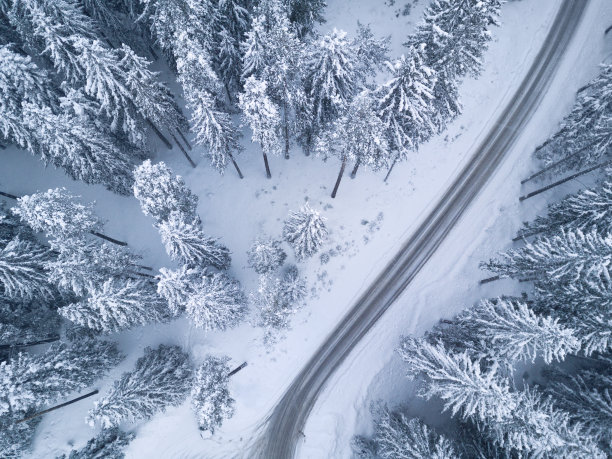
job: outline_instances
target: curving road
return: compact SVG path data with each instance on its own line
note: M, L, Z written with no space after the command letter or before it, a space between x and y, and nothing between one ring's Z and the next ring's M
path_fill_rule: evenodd
M308 416L327 381L356 345L404 290L432 255L497 168L538 106L577 27L589 0L564 0L558 12L544 43L527 75L509 104L452 185L448 189L435 207L374 282L363 294L308 362L295 379L268 417L263 437L259 441L254 454L265 459L288 459L295 455L297 442Z

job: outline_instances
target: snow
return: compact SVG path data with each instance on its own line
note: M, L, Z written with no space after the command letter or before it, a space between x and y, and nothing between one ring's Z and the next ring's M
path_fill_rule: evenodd
M256 236L263 234L280 239L283 221L306 202L325 217L331 235L319 253L331 255L324 265L318 255L298 265L312 292L307 305L297 313L285 339L269 349L263 345L263 330L247 323L226 332L206 332L195 328L185 317L164 325L152 325L111 336L129 356L96 386L101 394L44 416L38 432L32 457L51 457L84 445L96 432L84 423L87 412L121 374L132 369L146 346L178 344L189 352L196 366L208 355L230 355L232 368L247 360L248 366L230 379L230 393L236 399L235 414L211 437L201 437L188 401L147 421L121 427L138 432L127 451L127 458L156 457L224 457L247 454L260 432L267 414L309 357L377 274L453 179L521 81L550 26L559 2L525 0L507 3L502 9L502 26L493 31L494 39L484 59L485 72L477 81L469 80L460 88L465 113L441 136L426 144L406 163L395 166L388 184L383 184L384 171L375 174L362 168L354 181L345 174L336 199L329 198L340 165L338 161L305 156L293 147L290 160L269 156L272 179L267 181L260 148L246 134L243 140L246 151L236 158L246 178L240 180L230 165L222 178L194 148L192 155L199 167L192 169L176 147L171 152L153 145L155 160L165 161L199 197L198 211L207 235L217 237L234 252L231 272L250 293L258 288L257 274L247 264L247 252ZM508 280L480 289L475 280L484 276L476 265L507 245L521 220L531 216L544 205L545 196L518 206L519 179L533 168L529 153L550 133L573 102L573 92L595 74L604 49L603 30L612 16L612 7L603 0L594 0L551 88L533 120L491 183L408 289L338 371L312 412L299 453L300 457L349 457L349 438L354 432L367 433L369 426L368 404L374 399L405 400L413 390L403 376L399 359L393 352L402 334L420 333L440 317L449 316L483 296L498 294L501 287L510 294L513 284ZM144 264L156 267L177 267L167 256L152 218L142 214L137 199L114 195L101 187L70 181L63 172L46 167L26 152L9 149L1 152L0 189L18 195L63 186L86 201L96 201L96 210L107 222L103 233L128 242L131 248L144 256ZM328 0L327 22L321 29L345 28L351 37L358 19L371 24L375 35L392 34L391 52L394 57L403 52L401 45L426 6L425 0L417 3L410 16L394 16L395 7L368 0ZM293 252L285 243L289 263L295 263Z

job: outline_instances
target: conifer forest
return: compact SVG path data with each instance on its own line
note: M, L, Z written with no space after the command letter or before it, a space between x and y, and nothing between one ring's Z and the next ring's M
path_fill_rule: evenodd
M612 4L607 0L0 0L0 458L232 458L487 459L612 457Z

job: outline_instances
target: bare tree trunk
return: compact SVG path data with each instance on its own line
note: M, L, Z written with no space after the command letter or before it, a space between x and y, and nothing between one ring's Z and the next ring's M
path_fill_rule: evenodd
M241 179L245 178L244 177L235 160L233 157L233 156L230 152L229 157L233 164L240 178Z
M96 231L91 230L90 233L95 236L100 238L117 245L122 246L126 246L128 245L125 241L120 241L111 237L105 235Z
M354 179L356 176L359 166L360 166L361 158L358 158L352 171L350 175L351 179Z
M237 373L241 370L247 366L247 362L243 362L242 364L233 370L228 374L228 377L230 377Z
M193 168L196 168L196 165L185 149L174 135L175 134L171 134L172 137L175 142L179 147L179 148L186 158L190 164Z
M575 157L589 148L591 145L583 148L569 155L542 169L523 180L521 180L521 184L524 184L556 167L561 164Z
M61 338L60 337L56 335L48 338L34 341L21 343L11 344L6 344L0 345L0 349L7 349L15 347L27 347L36 345L49 343L57 341Z
M531 197L535 196L553 188L559 185L569 181L593 171L599 168L604 167L612 163L612 161L607 161L607 162L596 165L571 175L558 181L539 189L520 197L519 200L523 201Z
M393 162L388 171L385 177L384 182L387 182L390 175L398 159L397 155L396 157L393 161Z
M332 192L331 197L334 198L336 197L337 191L341 181L344 171L346 164L346 155L343 155L342 160L340 171L337 178L335 185Z
M480 282L478 283L482 284L480 285L492 282L500 279L500 276L498 275L492 277L480 280Z
M285 159L289 159L289 132L287 114L287 106L286 102L283 102L283 128L285 144Z
M267 154L264 151L263 153L263 157L265 165L266 173L268 179L271 179L271 174L269 166Z
M187 140L185 136L180 129L177 128L176 130L183 141L186 145L189 151L192 151L192 147L188 140Z
M604 33L604 35L605 35L611 31L612 29L612 25L608 26L610 27L607 27Z
M147 118L146 120L149 125L159 138L166 146L169 150L173 149L173 147L169 140L164 136L158 128L152 121Z
M16 424L24 422L47 413L69 405L84 399L90 397L99 393L98 389L93 391L82 396L76 398L64 403L55 406L42 411L36 413L20 420L16 421Z
M0 195L6 197L10 199L16 200L20 197L17 196L6 192L0 191Z

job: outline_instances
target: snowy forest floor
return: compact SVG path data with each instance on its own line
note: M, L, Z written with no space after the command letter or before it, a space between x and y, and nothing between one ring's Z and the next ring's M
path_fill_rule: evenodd
M263 330L247 323L231 331L206 333L192 327L186 318L167 324L142 327L113 336L129 357L97 386L103 392L142 355L143 348L163 343L184 346L197 365L208 354L228 354L236 366L245 360L250 365L231 379L230 389L236 401L236 414L211 438L201 438L188 402L126 429L137 429L137 437L127 449L127 458L189 458L245 456L267 414L297 372L363 290L368 285L452 179L523 78L545 35L559 4L556 0L523 0L505 4L501 14L502 26L494 31L494 40L484 58L485 71L478 80L468 80L460 87L465 113L442 135L428 143L406 163L396 166L387 185L383 183L384 172L374 173L361 169L354 181L346 173L335 201L329 197L339 166L337 161L322 162L318 157L306 157L295 147L290 160L271 157L272 180L266 180L260 148L249 141L249 133L245 131L245 152L237 158L246 179L240 181L231 167L221 178L193 148L198 168L191 169L176 147L171 152L159 147L153 153L155 160L164 160L200 198L198 209L208 235L217 236L233 251L232 272L249 292L257 288L257 274L247 266L246 252L254 238L263 233L278 238L286 215L307 201L327 218L332 236L320 253L330 255L326 263L318 255L298 267L307 278L311 293L305 307L293 318L291 331L270 350L263 343ZM393 352L401 334L420 333L434 323L485 296L515 291L509 282L480 289L478 263L506 246L520 223L545 205L546 196L518 205L519 179L534 167L529 155L554 129L573 101L575 90L594 75L606 52L603 30L612 20L612 6L605 0L593 0L543 104L512 153L473 206L396 305L392 307L335 376L312 413L300 451L300 457L349 457L349 439L356 429L363 434L369 427L368 404L373 400L406 401L413 393ZM128 242L154 268L174 265L167 257L152 220L142 214L137 199L120 197L98 187L69 180L62 172L47 167L26 152L9 149L1 152L0 189L20 195L63 185L86 201L97 201L96 211L108 221L105 233ZM393 6L369 0L328 0L327 22L321 29L344 28L350 33L356 29L356 20L371 24L375 35L392 34L392 57L402 53L401 44L420 18L427 1L417 1L409 17L395 14L401 2ZM83 421L93 402L91 398L45 416L39 428L32 457L52 457L83 445L94 433Z

